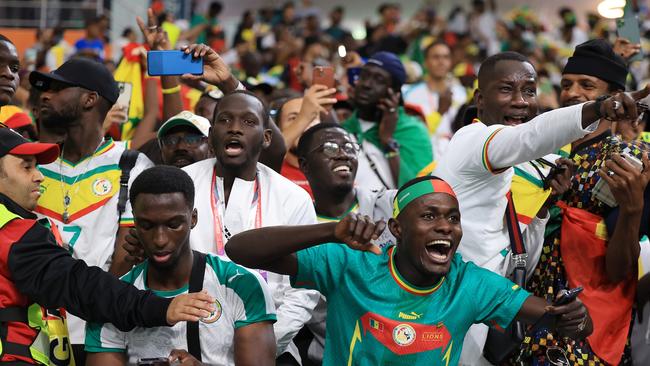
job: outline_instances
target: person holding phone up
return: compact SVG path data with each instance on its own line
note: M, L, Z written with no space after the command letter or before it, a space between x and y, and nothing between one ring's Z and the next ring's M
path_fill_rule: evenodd
M388 52L378 52L372 56L362 68L357 82L351 94L351 99L356 108L351 117L342 123L343 127L354 135L360 146L358 181L370 188L379 189L393 189L417 176L433 162L433 155L427 129L417 118L409 116L404 112L400 90L406 79L406 73L403 65L395 54Z

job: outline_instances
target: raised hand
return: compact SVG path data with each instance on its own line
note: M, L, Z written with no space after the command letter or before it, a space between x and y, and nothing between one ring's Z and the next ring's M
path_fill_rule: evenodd
M215 299L206 292L201 292L182 294L175 297L172 301L167 310L166 319L169 324L173 325L181 321L190 321L195 322L203 318L209 317L212 312L216 310L214 305Z
M609 120L616 121L631 121L636 122L639 115L636 102L650 95L650 84L644 88L640 90L632 92L620 92L615 94L604 100L600 106L600 115Z
M377 246L371 243L371 240L377 240L387 225L384 221L373 222L370 217L358 214L349 214L336 225L335 232L336 239L346 244L352 249L371 252L375 254L381 254L381 249Z
M138 16L136 20L146 43L151 50L171 50L171 45L167 33L160 28L152 9L150 7L147 12L147 23L146 27L142 18Z
M395 92L390 88L388 88L388 95L386 98L382 98L379 102L378 107L382 112L382 118L379 127L379 137L381 142L384 146L388 145L394 134L398 120L399 92Z
M613 51L622 57L627 60L641 51L641 44L635 44L631 43L628 39L619 37L615 41L613 47Z
M203 74L201 75L183 74L182 78L186 80L201 80L213 85L219 85L232 79L232 75L230 69L223 60L218 53L208 46L204 44L194 44L180 48L187 54L191 54L195 58L203 58Z
M332 97L336 92L336 88L328 88L327 86L315 84L306 90L304 95L303 100L299 114L299 118L304 118L310 121L314 120L320 113L327 114L328 112L327 107L336 103L336 98Z
M131 228L125 238L125 241L122 246L125 251L127 252L126 261L135 265L141 263L144 259L144 250L140 242L135 228Z

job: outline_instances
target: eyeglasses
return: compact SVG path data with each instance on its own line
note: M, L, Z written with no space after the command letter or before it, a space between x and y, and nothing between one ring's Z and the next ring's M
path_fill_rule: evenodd
M342 146L335 142L328 141L324 143L316 148L308 152L308 154L322 149L323 153L327 156L331 158L338 156L342 150L345 154L349 156L356 156L360 148L357 143L349 142L344 143Z
M199 145L208 139L202 135L190 134L189 135L179 136L180 135L165 136L159 139L162 146L166 146L168 147L177 145L181 142L189 146L195 147Z
M557 366L569 366L570 364L565 351L558 347L554 346L552 347L548 347L546 350L547 361L552 365Z

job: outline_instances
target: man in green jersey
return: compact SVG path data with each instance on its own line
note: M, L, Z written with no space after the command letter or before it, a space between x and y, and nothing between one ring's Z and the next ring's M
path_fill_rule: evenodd
M552 306L543 299L532 296L507 279L462 260L455 252L462 236L458 202L450 185L436 177L423 177L409 181L398 191L394 203L394 213L387 225L399 244L382 249L369 242L379 236L385 226L384 222L373 223L369 217L350 215L340 222L296 227L271 227L245 232L231 238L225 248L229 258L245 266L291 275L294 286L318 289L328 298L328 310L324 365L457 365L465 334L473 323L484 323L499 328L506 328L515 318L532 325L545 315L561 335L579 338L588 336L592 330L591 320L581 301L576 299L563 306Z

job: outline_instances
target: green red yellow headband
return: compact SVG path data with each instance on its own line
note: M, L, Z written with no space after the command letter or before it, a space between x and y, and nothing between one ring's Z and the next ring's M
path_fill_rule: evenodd
M394 200L393 205L393 217L396 218L405 207L414 200L424 195L434 193L446 193L456 198L456 194L448 183L441 179L436 177L432 177L429 179L423 180L409 186L399 191Z

